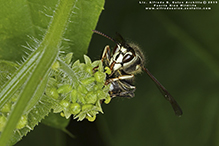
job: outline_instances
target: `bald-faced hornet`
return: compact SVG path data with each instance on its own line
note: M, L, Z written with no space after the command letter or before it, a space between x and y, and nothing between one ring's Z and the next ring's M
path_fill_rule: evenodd
M116 43L116 45L111 54L110 49L108 45L104 48L103 53L101 59L101 61L105 63L105 66L110 68L111 72L110 74L107 74L106 81L106 85L110 83L110 89L109 93L112 98L117 96L122 97L134 97L134 92L136 88L133 84L134 80L134 74L140 73L143 69L154 82L162 94L170 103L171 104L174 111L177 116L181 116L183 112L175 100L171 95L165 88L149 71L144 65L145 61L144 56L139 47L133 44L129 43L126 42L121 35L117 34L118 40L118 41L98 31L94 30L92 31L107 38Z

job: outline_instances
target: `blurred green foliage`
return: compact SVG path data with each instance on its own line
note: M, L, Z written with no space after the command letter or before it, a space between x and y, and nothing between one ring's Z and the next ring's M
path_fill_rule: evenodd
M110 105L104 107L105 114L98 119L98 125L101 135L106 145L121 146L141 145L160 146L192 146L219 145L218 137L219 123L218 118L219 88L219 40L218 42L219 34L219 4L212 5L212 10L208 11L193 10L183 11L149 11L144 9L144 6L139 5L137 1L129 1L122 0L118 1L106 1L105 8L100 18L97 29L110 36L115 36L115 32L118 32L129 41L136 43L140 46L146 57L146 66L158 80L162 83L178 102L184 113L181 118L176 117L169 104L161 95L152 81L147 77L146 72L136 76L136 96L132 99L120 99L122 98L113 99ZM94 58L100 57L102 49L108 44L112 47L116 45L108 39L94 35L91 43L88 54Z

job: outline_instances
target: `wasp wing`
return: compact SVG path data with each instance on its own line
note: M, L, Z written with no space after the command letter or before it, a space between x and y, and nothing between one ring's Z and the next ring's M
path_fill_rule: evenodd
M147 68L143 68L144 70L154 82L160 91L163 95L170 103L174 111L177 116L181 116L183 114L182 110L178 104L172 96L159 81L153 76Z

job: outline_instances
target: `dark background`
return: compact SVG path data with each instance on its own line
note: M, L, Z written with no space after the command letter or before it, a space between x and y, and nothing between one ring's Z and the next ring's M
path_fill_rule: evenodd
M85 121L79 122L72 120L67 129L77 137L73 140L69 136L57 130L47 127L42 124L16 145L24 145L30 142L33 146L33 141L37 140L37 145L63 145L92 146L96 145L107 146L139 146L143 145L158 146L210 146L214 146L219 145L218 135L219 123L218 109L219 97L219 26L219 4L212 5L212 10L207 11L199 10L175 11L149 11L144 9L145 5L141 5L136 1L124 1L126 0L114 1L110 0L105 2L105 8L102 13L96 29L112 37L118 32L129 41L138 44L144 53L147 61L146 66L157 79L162 83L178 102L184 112L182 117L175 116L170 104L164 99L155 85L145 73L137 75L136 80L136 95L133 99L117 98L113 99L108 105L103 105L104 114L99 114L96 121L92 123ZM87 54L94 60L100 59L103 48L108 44L113 48L116 44L101 36L94 34Z

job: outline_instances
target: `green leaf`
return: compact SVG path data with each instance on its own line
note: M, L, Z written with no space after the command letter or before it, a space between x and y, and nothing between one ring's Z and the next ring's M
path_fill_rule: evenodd
M6 1L0 0L3 7L0 11L0 18L1 22L0 29L1 32L0 37L0 58L10 60L21 60L21 56L24 54L24 49L27 54L31 53L27 59L23 59L23 63L13 76L0 90L0 109L16 95L17 100L8 118L8 120L1 134L0 141L1 146L7 145L10 138L11 140L10 145L16 142L37 124L44 116L48 114L52 106L50 101L44 96L42 96L47 83L50 68L57 58L61 46L66 52L66 48L70 47L79 59L87 50L92 33L92 29L94 29L103 6L103 1L89 2L91 1L63 0L58 2L53 0L47 1L40 0L36 2L37 1ZM12 134L18 123L21 116L27 114L28 114L28 126L16 133L12 140ZM62 35L66 32L65 36ZM42 39L41 36L45 36Z
M42 123L51 127L53 127L61 130L69 135L69 136L74 137L70 132L66 130L66 128L70 121L70 119L67 119L61 116L59 115L61 114L50 113L46 118L42 120Z
M98 0L94 1L82 0L84 1L79 1L74 7L73 14L69 21L69 23L68 32L67 30L64 36L65 39L66 40L62 42L65 48L69 48L67 53L69 52L73 52L75 60L79 59L83 61L83 55L87 53L88 46L92 36L92 30L94 30L101 12L103 10L104 0Z
M13 62L6 61L4 60L0 60L0 88L2 88L2 87L9 78L10 80L11 75L12 77L13 72L15 72L17 67L19 67L19 65Z
M59 129L61 129L61 130L65 128L68 124L70 120L71 119L67 119L61 116L60 115L60 114L51 113L44 119L43 119L42 123L43 123L52 127Z
M0 14L0 22L1 20L0 29L0 58L5 60L20 61L22 56L27 52L30 53L30 51L21 46L26 44L27 41L32 47L38 47L32 45L39 45L35 42L37 38L38 39L42 40L42 36L46 33L50 21L52 17L47 16L52 16L55 9L55 5L57 4L57 0L53 0L45 1L41 0L33 1L35 0L22 1L24 0L10 1L0 0L1 5ZM28 36L36 38L32 42L28 37Z

